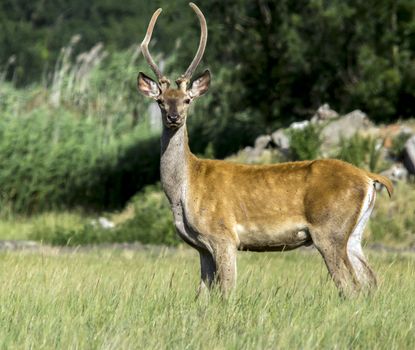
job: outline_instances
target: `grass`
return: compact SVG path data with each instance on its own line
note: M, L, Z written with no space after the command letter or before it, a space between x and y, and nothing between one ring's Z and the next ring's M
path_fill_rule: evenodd
M177 349L194 348L209 349L296 348L413 349L415 345L415 306L412 299L415 294L415 256L377 254L370 257L381 282L379 291L371 297L347 301L339 299L319 255L299 252L267 254L241 253L238 258L239 278L237 291L231 300L224 301L214 295L209 301L194 299L198 276L198 257L194 251L186 249L153 251L122 251L96 250L88 252L58 254L53 250L36 253L12 252L0 254L0 284L0 348L132 349L170 348Z
M77 209L81 207L87 210L122 207L126 201L146 184L155 182L159 175L159 130L154 119L147 110L151 101L139 98L136 89L136 73L148 66L140 53L137 45L131 49L107 55L100 44L74 58L74 48L79 38L75 37L68 46L63 48L50 78L23 88L18 88L9 82L0 81L0 218L15 213L30 215L50 210Z

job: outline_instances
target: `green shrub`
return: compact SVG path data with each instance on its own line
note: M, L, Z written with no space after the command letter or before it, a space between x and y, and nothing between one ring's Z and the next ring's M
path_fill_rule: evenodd
M340 149L336 157L353 164L359 167L363 167L373 172L378 172L384 169L385 165L382 160L382 148L379 143L378 139L371 137L364 137L359 134L355 134L354 136L348 139L343 138L340 142Z
M289 129L290 146L292 153L293 160L310 160L318 158L320 154L320 148L322 143L321 134L321 130L319 127L312 124L308 124L305 128L301 129Z

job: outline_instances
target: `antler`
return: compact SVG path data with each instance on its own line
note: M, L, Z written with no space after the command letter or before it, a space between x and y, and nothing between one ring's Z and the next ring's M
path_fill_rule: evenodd
M168 78L164 77L162 73L152 58L152 57L148 49L148 45L151 39L153 30L158 17L162 11L161 7L154 12L154 13L149 23L145 37L141 44L141 50L144 56L150 67L156 75L160 83L169 83Z
M190 2L189 5L194 11L199 19L201 31L201 35L198 49L196 55L184 74L177 79L176 82L181 87L183 83L187 83L189 81L200 62L203 56L206 47L207 37L207 27L206 20L202 12L194 3Z

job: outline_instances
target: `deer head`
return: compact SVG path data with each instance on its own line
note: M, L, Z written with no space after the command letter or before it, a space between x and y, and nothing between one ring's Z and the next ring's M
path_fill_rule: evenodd
M207 37L207 27L205 17L199 8L193 3L188 3L192 8L198 17L201 29L201 36L199 46L196 55L184 74L176 80L177 88L171 88L169 79L164 76L152 58L148 49L148 45L150 41L155 23L162 10L160 7L154 14L151 19L144 39L141 45L141 49L144 56L150 67L157 77L157 81L153 80L144 73L140 72L137 79L138 90L145 96L155 99L159 105L162 115L163 124L168 128L173 129L177 129L184 125L186 121L188 108L194 99L204 94L209 88L211 77L209 70L206 70L189 85L192 76L203 56L206 45Z

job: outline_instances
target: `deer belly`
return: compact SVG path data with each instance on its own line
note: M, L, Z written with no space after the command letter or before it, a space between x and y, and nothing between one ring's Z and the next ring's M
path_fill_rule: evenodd
M293 225L288 224L272 227L268 227L264 225L247 225L237 224L235 230L238 236L240 242L239 246L239 250L260 251L281 251L294 249L300 246L311 244L311 239L307 227L304 225L292 224Z

